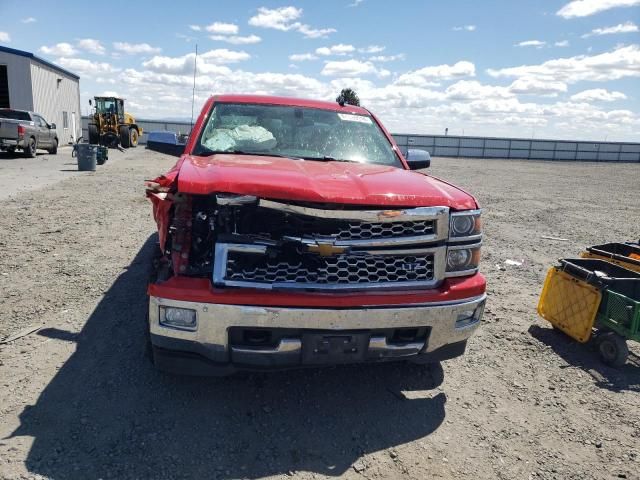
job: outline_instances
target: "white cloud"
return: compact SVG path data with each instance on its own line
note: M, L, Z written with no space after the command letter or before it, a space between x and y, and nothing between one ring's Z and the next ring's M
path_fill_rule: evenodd
M114 97L123 98L123 94L122 96L118 91L112 90L105 90L101 92L96 96L109 97ZM129 103L126 104L129 105Z
M72 71L82 76L93 77L91 76L98 75L111 74L119 71L119 69L106 62L96 62L80 58L71 58L63 57L56 60L57 64Z
M355 47L351 45L345 44L339 44L328 47L321 47L316 49L315 52L316 54L325 56L334 55L346 55L347 53L351 53L355 51Z
M52 46L43 46L39 48L39 51L45 54L49 55L58 56L62 56L66 57L76 55L77 51L70 43L62 42Z
M237 25L231 23L215 22L205 27L206 31L210 33L224 35L237 35L239 28Z
M549 96L555 96L560 93L563 93L567 91L567 86L565 82L550 80L542 80L535 77L522 77L517 79L508 87L511 92L518 94L523 94Z
M630 33L634 33L640 31L638 26L632 22L628 21L614 26L594 29L589 33L582 35L582 38L587 38L593 36L598 36L614 34Z
M128 54L146 54L159 53L162 49L157 47L153 47L146 43L134 44L129 43L125 42L114 42L113 45L115 49L123 53Z
M315 29L305 24L300 24L297 28L298 31L308 38L326 38L329 34L337 32L337 30L333 28L325 28Z
M189 28L194 31L201 31L202 29L202 27L198 25L189 25Z
M371 74L376 74L379 72L371 62L364 62L353 59L349 60L341 61L330 61L326 62L321 74L325 76L339 76L350 77Z
M33 17L29 16L31 17L27 17L21 20L22 23L26 24L33 23L37 22L37 19Z
M561 40L563 41L558 41L554 43L554 46L559 47L568 47L570 44L568 40Z
M258 10L258 14L250 18L248 23L253 26L265 28L269 28L283 31L287 31L296 28L293 22L302 16L303 10L292 6L271 9L264 7L260 7Z
M368 46L363 48L359 48L357 52L371 54L379 53L385 50L386 48L387 47L376 45L370 45Z
M240 45L255 44L261 42L262 38L254 34L247 36L239 36L233 35L229 36L221 35L211 35L209 38L215 41L221 41L236 45Z
M445 94L448 99L465 101L476 100L491 98L510 98L515 95L507 88L498 86L484 85L477 81L473 80L461 80L451 85L445 89Z
M456 31L467 31L471 32L476 30L476 25L464 25L462 26L457 26L453 27L453 30Z
M356 7L360 5L365 0L354 0L353 3L347 5L347 7Z
M305 61L315 60L318 58L316 55L309 53L306 53L302 54L293 54L288 57L290 61L296 62Z
M405 56L404 52L399 54L383 56L385 55L375 56L373 56L369 57L369 61L378 62L389 62L399 60L404 60L406 56Z
M570 97L572 101L581 102L589 102L600 101L609 102L619 100L624 100L628 97L624 93L616 91L609 91L605 89L597 88L599 89L595 89L585 90L581 92L575 94Z
M323 38L337 31L332 28L326 28L316 29L297 21L303 14L303 9L292 6L286 6L273 9L262 7L258 8L258 13L250 18L248 22L250 25L263 28L267 28L285 31L295 30L301 33L308 38Z
M534 77L542 81L560 81L568 83L575 83L579 81L606 81L629 77L640 77L640 46L636 45L618 47L612 51L591 56L585 55L549 60L539 65L527 65L498 69L487 69L488 74L495 78L506 77Z
M184 74L193 71L194 65L195 54L189 54L181 57L177 57L155 56L152 58L143 62L142 65L149 70L157 73L180 74Z
M620 7L630 7L636 5L640 5L640 0L573 0L562 7L556 14L566 19L571 18L589 16L610 9Z
M239 51L224 49L213 49L215 50L210 50L204 53L198 57L198 61L205 60L210 63L221 64L235 63L247 60L251 57L249 54L243 51Z
M0 31L0 41L3 42L9 42L11 41L9 33L2 31Z
M438 81L445 80L449 80L464 77L471 77L475 76L475 65L468 61L460 61L453 65L442 65L425 67L415 71L410 72L400 75L396 83L402 85L407 85L419 87L423 87L437 85Z
M513 46L522 47L526 47L533 46L531 47L541 48L545 46L546 42L545 41L535 40L526 40L528 41L523 41L516 44Z
M85 39L80 39L77 44L77 47L82 50L98 55L104 55L106 51L105 47L99 41L94 39L87 38Z
M230 70L222 65L240 62L251 58L248 53L241 51L234 51L226 49L215 49L203 53L198 56L197 65L198 72L203 73L228 73ZM142 63L143 67L152 72L168 74L185 75L193 73L195 56L194 52L178 57L156 56Z

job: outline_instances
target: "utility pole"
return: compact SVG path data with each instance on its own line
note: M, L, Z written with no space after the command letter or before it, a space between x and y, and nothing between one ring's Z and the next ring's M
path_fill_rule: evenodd
M191 120L191 130L193 130L194 107L195 99L196 80L197 66L198 45L196 43L195 47L194 68L193 84L192 99Z

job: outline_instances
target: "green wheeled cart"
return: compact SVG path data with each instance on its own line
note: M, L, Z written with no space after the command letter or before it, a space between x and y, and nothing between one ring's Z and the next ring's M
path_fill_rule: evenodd
M597 331L596 342L600 356L605 363L617 367L624 365L629 353L627 341L640 342L640 274L605 261L590 259L568 259L560 261L564 271L601 289L602 297L595 321L595 326Z

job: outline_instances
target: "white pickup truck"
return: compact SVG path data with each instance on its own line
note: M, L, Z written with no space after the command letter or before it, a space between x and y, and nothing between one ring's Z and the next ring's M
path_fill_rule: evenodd
M51 154L56 154L59 143L55 123L49 124L41 115L28 111L9 109L0 109L0 151L7 151L13 154L17 149L21 149L28 157L35 157L37 149L42 149L46 150Z

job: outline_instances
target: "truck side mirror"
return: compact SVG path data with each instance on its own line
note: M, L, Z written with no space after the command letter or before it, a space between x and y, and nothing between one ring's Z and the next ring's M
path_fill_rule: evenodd
M56 129L56 125L55 123L51 123L49 126L49 129L55 130Z
M92 103L92 101L90 98L89 100L89 104L91 107Z
M427 151L419 149L408 149L406 157L407 162L411 170L415 170L427 168L430 166L431 160L430 154Z

